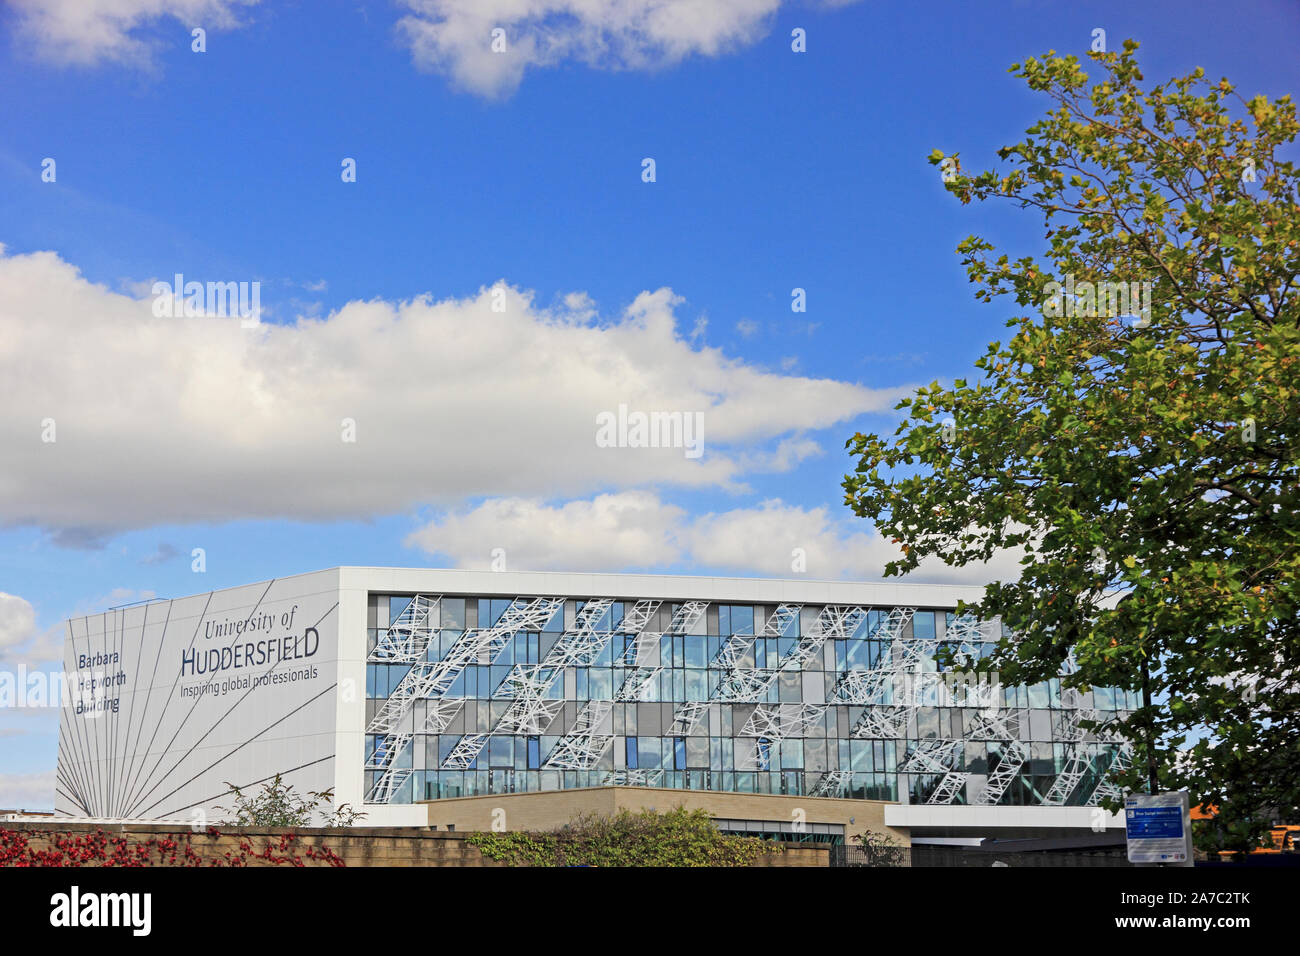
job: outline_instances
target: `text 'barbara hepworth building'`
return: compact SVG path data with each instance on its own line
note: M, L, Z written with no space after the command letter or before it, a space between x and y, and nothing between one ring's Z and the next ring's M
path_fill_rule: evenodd
M367 824L426 825L481 800L613 786L660 788L700 798L744 800L750 818L760 797L828 808L885 802L885 822L905 833L968 833L993 828L1087 828L1108 788L1102 772L1126 753L1080 726L1135 705L1120 691L1063 692L1056 680L1025 688L967 682L935 665L940 646L978 657L1001 637L1000 626L956 616L957 600L977 601L980 588L728 578L344 567L108 611L69 621L64 662L77 693L61 717L56 808L62 814L103 818L218 818L231 783L246 788L282 775L300 791L334 790L337 801L365 806ZM771 813L771 830L789 814Z

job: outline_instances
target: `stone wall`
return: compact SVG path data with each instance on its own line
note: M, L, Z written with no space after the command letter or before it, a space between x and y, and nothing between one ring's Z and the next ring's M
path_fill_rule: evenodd
M223 827L197 831L166 824L108 824L19 821L0 823L0 860L5 845L12 846L13 835L22 835L32 851L63 853L62 864L100 865L108 856L151 866L239 866L406 866L461 867L503 866L467 843L465 834L414 828L269 828ZM756 866L828 866L828 852L824 847L788 846L785 852L760 858ZM69 847L59 850L60 837Z
M624 809L633 812L649 809L664 811L674 807L705 810L715 819L791 822L799 817L807 824L825 823L843 826L846 841L853 846L857 835L870 832L903 847L910 846L909 830L885 826L885 809L894 805L883 801L647 787L607 786L509 794L452 797L423 802L428 808L430 825L441 830L450 826L456 831L488 830L494 828L535 831L554 830L584 813L611 816Z

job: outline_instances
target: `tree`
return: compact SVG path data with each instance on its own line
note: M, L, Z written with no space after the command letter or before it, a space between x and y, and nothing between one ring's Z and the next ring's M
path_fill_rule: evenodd
M333 808L333 791L309 792L304 796L296 792L293 786L284 782L280 774L276 774L272 782L262 784L261 792L248 796L240 788L227 782L228 792L234 799L234 807L220 809L229 811L232 815L231 824L238 826L261 827L310 827L318 816L323 820L319 825L329 827L352 826L366 815L345 803Z
M874 831L864 831L853 835L852 839L860 845L869 866L901 867L910 859L908 849L888 835Z
M1138 790L1154 775L1160 789L1189 788L1194 801L1218 806L1212 826L1231 842L1245 846L1266 825L1270 808L1300 805L1300 690L1297 588L1300 584L1300 503L1297 499L1300 359L1300 218L1295 167L1280 156L1298 134L1293 100L1243 99L1226 79L1211 84L1201 69L1144 90L1133 40L1119 53L1091 53L1098 75L1092 84L1077 58L1050 53L1010 68L1054 103L1021 142L997 151L1006 169L966 175L956 154L929 157L960 202L1003 200L1043 215L1046 250L1014 259L975 235L957 246L978 301L1009 295L1022 312L1006 322L1013 333L978 359L976 380L924 386L897 407L906 413L892 437L858 434L847 443L858 464L844 482L847 504L902 547L886 574L903 574L931 555L955 566L988 560L1000 549L1024 547L1018 580L993 583L971 611L1001 620L1016 635L972 669L997 671L1003 684L1039 682L1071 669L1062 686L1146 689L1148 703L1104 728L1133 743L1138 760L1114 782Z

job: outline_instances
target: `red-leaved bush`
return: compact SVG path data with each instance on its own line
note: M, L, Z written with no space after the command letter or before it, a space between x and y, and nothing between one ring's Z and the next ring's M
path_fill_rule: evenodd
M297 834L290 833L268 836L259 849L249 837L240 837L237 849L205 856L194 850L192 833L153 835L142 841L131 841L122 836L110 836L100 829L84 834L65 832L50 834L51 848L37 849L32 846L27 833L0 828L0 866L31 867L67 867L88 866L111 867L178 866L246 866L255 861L273 865L305 866L307 862L338 867L346 865L340 856L325 847L297 847ZM215 827L208 827L204 835L213 841L222 835Z

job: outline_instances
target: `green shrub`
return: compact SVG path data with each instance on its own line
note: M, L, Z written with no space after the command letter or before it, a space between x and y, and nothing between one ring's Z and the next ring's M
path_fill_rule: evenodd
M898 867L904 866L908 857L908 849L888 835L871 831L866 831L852 836L861 846L870 866Z
M585 813L558 830L549 833L497 832L472 833L466 840L490 859L520 866L640 866L657 867L680 866L749 866L765 855L782 852L783 845L757 838L726 835L717 830L705 809L689 810L679 807L663 812L622 810L613 817Z
M261 827L311 827L314 819L321 818L321 825L327 827L341 827L352 826L366 815L347 804L333 807L333 788L319 792L309 792L304 796L296 792L293 785L283 782L281 775L277 773L272 782L263 784L260 791L250 796L244 793L242 789L228 782L228 795L234 797L234 806L217 808L230 814L230 822L238 826Z

